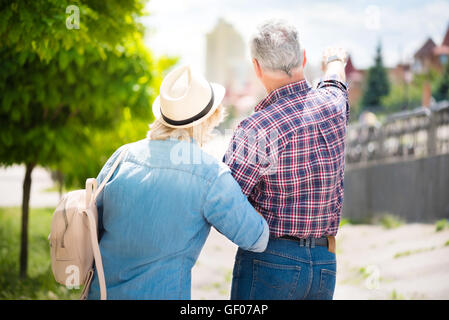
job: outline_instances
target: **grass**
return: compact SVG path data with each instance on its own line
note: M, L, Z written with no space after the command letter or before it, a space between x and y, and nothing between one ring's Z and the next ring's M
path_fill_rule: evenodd
M436 249L436 247L432 246L434 247L423 248L414 250L410 250L402 252L396 253L394 256L395 259L398 258L412 255L413 254L425 252L431 251Z
M340 226L338 227L341 227L345 225L351 225L352 223L352 221L351 220L346 218L342 218L340 221Z
M20 208L14 207L3 208L0 208L0 300L11 299L40 299L44 300L55 299L79 299L81 290L69 290L55 281L51 269L50 255L48 241L48 237L53 209L31 209L30 214L29 227L28 276L25 280L19 277L20 228L21 222L21 212Z
M435 223L435 231L438 232L442 231L447 228L449 228L449 221L446 219L441 219Z
M386 212L380 212L372 216L367 216L363 218L356 218L358 219L350 218L341 218L339 227L346 225L379 225L386 229L392 229L397 228L405 224L405 221L399 217L393 214Z
M219 293L220 295L225 296L229 296L230 292L230 285L232 281L232 269L224 269L219 273L223 272L223 281L219 281L208 284L201 286L201 290L208 291L214 291Z
M404 295L401 294L396 291L396 289L394 289L391 294L390 297L391 300L403 300L405 299Z
M383 228L388 229L392 229L397 228L404 224L404 221L398 217L394 215L390 214L385 214L381 216L378 221L377 224L380 224Z

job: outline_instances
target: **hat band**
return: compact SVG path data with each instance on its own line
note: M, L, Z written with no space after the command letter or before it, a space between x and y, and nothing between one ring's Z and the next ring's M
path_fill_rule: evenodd
M208 114L208 113L211 109L214 103L214 93L212 87L209 82L209 84L211 89L211 98L208 104L207 105L201 112L194 116L184 120L174 120L167 117L163 114L161 109L161 115L164 121L169 124L171 125L178 126L186 125L198 120Z

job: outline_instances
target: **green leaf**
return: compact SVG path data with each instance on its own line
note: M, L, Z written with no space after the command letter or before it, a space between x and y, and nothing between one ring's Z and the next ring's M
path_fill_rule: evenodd
M69 56L67 52L65 51L60 51L59 56L59 66L62 71L64 71L66 69L69 62Z

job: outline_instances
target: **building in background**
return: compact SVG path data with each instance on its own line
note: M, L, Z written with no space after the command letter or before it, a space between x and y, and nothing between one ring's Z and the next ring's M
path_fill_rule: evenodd
M243 116L251 112L257 103L265 94L263 87L259 84L253 71L249 55L247 55L247 46L242 37L231 24L220 18L213 30L206 35L206 76L209 81L220 83L226 87L226 94L224 102L227 106L231 115L236 118Z
M212 31L206 35L206 75L209 81L217 82L225 86L227 91L224 102L232 118L238 120L252 112L253 107L267 94L255 75L248 52L248 46L238 32L231 24L220 18ZM395 67L387 68L389 79L392 84L409 86L414 74L427 72L432 69L440 72L443 66L449 59L449 25L440 46L430 38L418 49L410 61L401 61ZM352 108L357 110L360 106L367 70L356 68L353 63L353 58L349 56L345 70L349 87L349 102ZM315 86L322 75L320 67L307 64L305 70L305 77L311 85ZM423 97L429 93L428 86L423 89ZM423 98L423 105L427 105L430 100Z
M349 88L348 97L350 106L355 107L359 106L363 91L363 83L365 72L365 70L360 70L355 68L353 64L351 56L349 56L347 63L345 67L346 78Z
M246 51L245 44L239 33L235 30L233 26L222 19L219 19L218 23L211 32L206 35L206 75L209 80L213 82L217 82L225 86L230 89L241 89L244 85L248 75L248 62L245 55Z
M414 57L413 72L418 73L425 73L432 69L439 71L441 71L444 64L448 62L449 58L449 25L444 36L442 43L438 46L431 38L427 39L420 49L415 53Z
M442 66L449 62L449 25L443 40L442 44L434 49L434 54L438 57L440 64L440 66Z

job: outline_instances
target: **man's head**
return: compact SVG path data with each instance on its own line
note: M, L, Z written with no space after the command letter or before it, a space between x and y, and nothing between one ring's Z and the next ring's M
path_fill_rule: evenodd
M304 79L303 70L305 62L305 54L300 45L296 28L287 22L280 20L270 20L260 25L250 41L251 56L256 74L263 84L268 92L284 85Z

